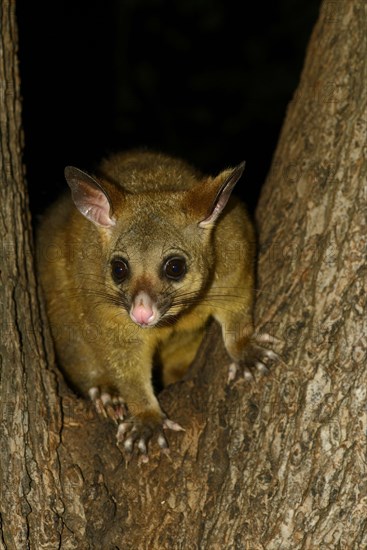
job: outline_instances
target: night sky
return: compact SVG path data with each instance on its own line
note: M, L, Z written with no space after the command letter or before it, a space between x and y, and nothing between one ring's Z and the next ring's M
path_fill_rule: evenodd
M25 141L25 159L32 211L35 217L66 187L63 176L64 166L70 164L92 171L101 158L110 152L135 147L147 147L183 157L203 171L214 174L243 160L247 161L246 171L237 190L253 211L262 184L268 171L288 104L297 86L309 37L318 16L320 0L286 0L250 3L215 0L120 0L80 2L70 1L36 3L23 0L17 2Z

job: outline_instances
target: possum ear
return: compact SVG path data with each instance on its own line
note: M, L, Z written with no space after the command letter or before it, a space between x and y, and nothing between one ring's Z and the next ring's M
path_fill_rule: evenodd
M79 169L71 166L67 166L64 172L66 180L71 190L73 202L79 211L89 220L97 226L107 228L115 225L115 221L111 216L111 207L110 200L106 192L98 182L91 176Z
M226 169L210 182L211 193L213 198L210 207L206 216L199 224L199 226L204 228L213 224L225 207L230 197L232 191L235 185L242 175L245 167L245 162L243 162L234 168Z

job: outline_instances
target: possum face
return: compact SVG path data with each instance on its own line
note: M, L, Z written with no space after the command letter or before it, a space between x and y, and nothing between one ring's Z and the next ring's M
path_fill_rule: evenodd
M150 192L125 193L122 188L113 188L72 167L66 167L65 175L72 192L73 201L81 213L98 228L100 240L104 245L105 264L101 268L105 278L106 297L113 305L123 309L133 322L143 328L172 324L184 312L199 303L214 274L212 236L216 221L226 204L233 188L244 168L244 164L221 173L217 178L206 178L181 191L157 190Z
M174 322L185 310L192 307L197 303L210 282L213 272L213 257L211 243L211 231L200 227L181 209L173 214L172 208L177 205L177 201L168 196L163 204L146 197L129 206L129 216L120 215L112 232L113 246L109 257L106 284L111 288L112 284L120 298L121 303L133 322L143 327L151 327Z

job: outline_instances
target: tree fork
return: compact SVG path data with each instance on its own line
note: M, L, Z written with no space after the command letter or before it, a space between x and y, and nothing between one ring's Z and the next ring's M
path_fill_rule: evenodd
M14 3L4 0L0 8L0 128L1 218L1 306L2 310L0 403L1 502L0 547L9 548L259 548L367 548L366 509L367 487L366 432L366 341L364 317L366 303L364 246L366 238L363 187L366 177L366 160L364 156L366 97L363 77L366 52L363 2L324 2L309 45L300 84L290 105L257 213L260 241L257 313L258 325L285 341L279 350L284 360L269 375L251 384L239 379L230 389L226 386L228 358L224 352L217 325L213 325L187 378L164 391L159 398L166 412L186 428L185 434L170 434L171 459L154 453L146 466L132 460L128 466L115 443L115 426L98 418L90 406L71 392L55 369L52 346L34 274L33 248L28 203L21 160L22 137Z

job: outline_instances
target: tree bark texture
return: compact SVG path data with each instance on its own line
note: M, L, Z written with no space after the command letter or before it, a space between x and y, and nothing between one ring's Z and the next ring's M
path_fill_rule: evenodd
M1 503L0 548L205 549L367 549L367 417L365 245L366 115L365 67L366 47L364 4L360 0L324 2L310 42L300 83L289 108L257 213L259 248L256 324L284 341L277 349L283 359L267 376L250 383L240 378L231 386L226 385L228 361L217 326L213 324L188 376L159 395L164 410L187 429L185 433L169 434L171 458L153 452L148 464L127 463L115 442L115 425L98 418L88 403L76 397L66 386L54 366L52 346L34 274L33 249L21 158L21 134L19 84L16 55L17 40L13 3L4 0L0 8L1 40L0 44L1 214L1 302L3 323L1 338L1 428ZM229 243L225 253L240 255L235 243Z
M17 52L17 30L15 18L15 3L4 0L0 5L0 173L1 180L0 193L1 214L0 219L0 286L1 337L0 345L0 547L19 549L29 547L36 548L57 547L62 527L62 488L60 484L60 467L57 451L60 442L61 414L60 403L56 391L56 375L48 369L48 364L53 364L49 333L43 327L44 318L40 308L34 272L33 248L28 203L21 156L23 142Z

